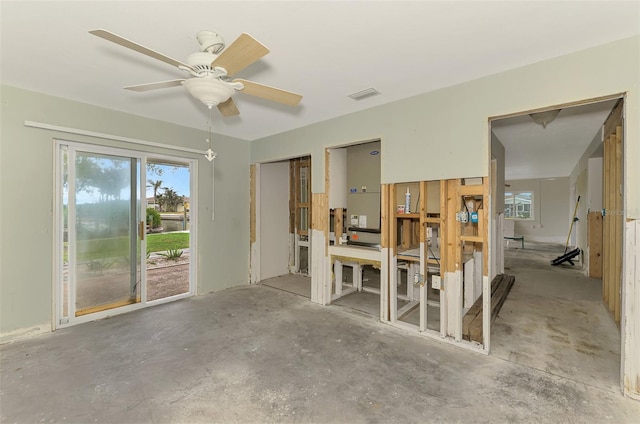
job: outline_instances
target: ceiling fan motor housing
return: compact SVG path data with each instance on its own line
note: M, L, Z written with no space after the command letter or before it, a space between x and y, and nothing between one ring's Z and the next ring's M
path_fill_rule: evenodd
M188 56L187 63L192 69L187 69L193 76L200 77L213 76L211 77L219 78L227 75L226 71L222 68L218 67L214 68L211 67L211 63L216 59L218 55L207 52L196 52Z

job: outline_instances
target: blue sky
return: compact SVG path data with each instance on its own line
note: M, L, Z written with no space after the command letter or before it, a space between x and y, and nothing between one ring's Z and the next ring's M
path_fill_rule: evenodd
M157 164L154 166L162 171L162 176L149 170L147 172L147 181L151 180L154 181L161 180L162 183L161 187L167 187L171 188L181 196L190 196L189 175L189 167L179 167L171 165L163 165ZM147 188L147 197L153 197L153 189L148 187ZM162 189L157 191L161 193Z

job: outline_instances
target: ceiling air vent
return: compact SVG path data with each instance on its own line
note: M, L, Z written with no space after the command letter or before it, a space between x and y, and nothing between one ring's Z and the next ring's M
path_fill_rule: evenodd
M349 95L347 96L355 100L362 100L362 99L381 94L381 93L374 88L368 88Z

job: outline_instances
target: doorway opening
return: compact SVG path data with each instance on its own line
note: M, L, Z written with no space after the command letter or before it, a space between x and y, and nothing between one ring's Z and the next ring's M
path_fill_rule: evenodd
M311 192L311 156L305 156L279 161L252 165L252 198L251 283L258 283L305 297L311 299L311 248L310 237L312 199Z
M607 389L618 390L620 386L621 338L616 307L622 296L620 291L622 236L622 190L613 190L622 186L623 98L613 97L553 108L556 119L537 124L534 114L523 114L491 121L491 154L497 165L499 177L494 196L499 217L493 225L502 223L503 242L496 244L497 267L515 276L515 283L493 327L492 336L492 355ZM577 249L579 255L558 263L557 259ZM602 220L608 225L607 235L603 239ZM596 259L601 260L602 270L598 273Z
M341 147L328 149L328 176L330 181L328 197L329 217L329 244L328 253L330 258L332 274L328 279L331 283L326 302L344 307L381 319L386 316L386 271L383 266L382 239L387 230L384 226L382 218L381 151L381 140L375 140Z
M192 262L188 258L196 248L189 231L195 226L195 217L189 212L196 199L191 197L195 160L161 157L134 151L56 140L56 206L55 271L56 327L71 325L191 295L195 293L195 281ZM169 224L179 214L182 221L180 230L172 231ZM163 176L164 181L147 179L147 175ZM153 194L152 200L145 196L149 189Z

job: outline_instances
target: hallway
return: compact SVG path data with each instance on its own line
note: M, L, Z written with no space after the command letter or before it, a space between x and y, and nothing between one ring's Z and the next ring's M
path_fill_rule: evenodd
M564 252L564 245L527 242L524 250L505 247L505 273L515 275L516 281L493 326L491 354L500 358L615 393L620 393L620 332L602 302L601 289L601 280L585 277L578 265L572 266L567 263L552 267L549 262Z

